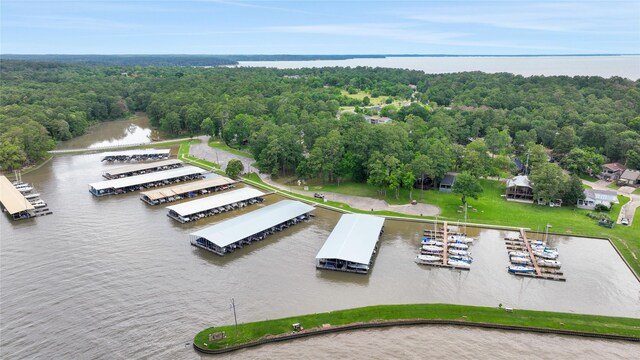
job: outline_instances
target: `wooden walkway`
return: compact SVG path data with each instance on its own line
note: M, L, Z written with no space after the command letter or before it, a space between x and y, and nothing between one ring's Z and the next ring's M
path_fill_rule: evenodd
M526 248L530 255L533 265L535 269L537 277L538 276L542 276L540 268L537 263L536 258L533 253L531 246L526 236L526 232L525 230L521 228L520 231L521 236L525 244Z

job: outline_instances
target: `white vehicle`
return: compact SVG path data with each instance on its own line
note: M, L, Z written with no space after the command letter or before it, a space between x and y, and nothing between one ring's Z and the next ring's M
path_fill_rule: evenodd
M621 220L621 224L624 225L628 226L629 224L629 219L627 218L622 218Z

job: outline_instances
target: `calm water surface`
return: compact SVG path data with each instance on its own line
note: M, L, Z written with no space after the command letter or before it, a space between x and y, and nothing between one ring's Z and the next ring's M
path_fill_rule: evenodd
M576 75L609 77L618 76L635 80L640 78L640 56L634 55L632 56L585 56L523 57L403 57L369 58L341 60L291 61L241 61L238 66L255 67L271 67L283 69L318 67L354 67L361 66L394 68L418 70L433 74L442 73L451 73L471 71L480 71L488 73L508 72L525 76L540 75L552 76L559 75L576 76Z
M86 134L62 143L56 149L74 149L87 148L98 149L110 146L146 144L151 142L152 138L157 141L160 136L157 131L150 128L149 120L146 114L142 112L137 112L135 116L129 119L104 122L95 125L88 129Z
M185 345L202 328L234 322L229 306L231 298L235 298L239 322L243 322L377 304L412 303L451 303L496 306L500 303L517 308L622 316L640 318L640 285L607 241L567 237L551 237L550 242L559 249L567 283L519 278L506 273L507 259L503 230L475 230L480 237L472 249L475 261L470 272L425 268L413 263L424 224L387 221L379 252L370 276L315 270L314 257L337 222L340 214L316 208L315 218L223 258L190 246L187 233L257 208L251 207L195 223L181 225L166 216L166 208L146 206L136 193L97 199L88 192L88 183L100 180L102 171L110 165L101 164L99 154L57 157L40 169L23 177L33 184L55 214L15 223L0 215L0 358L112 359L149 358L193 359L201 356ZM526 345L545 341L544 358L556 348L569 354L618 354L621 359L633 354L631 344L561 337L442 327L393 329L336 335L259 348L231 355L236 358L332 357L342 353L354 358L423 357L413 351L428 351L429 339L435 339L442 349L455 348L460 357L469 358L476 354L503 359L531 355ZM279 200L272 194L263 206ZM319 355L318 350L329 347L332 352ZM455 339L466 338L464 347Z

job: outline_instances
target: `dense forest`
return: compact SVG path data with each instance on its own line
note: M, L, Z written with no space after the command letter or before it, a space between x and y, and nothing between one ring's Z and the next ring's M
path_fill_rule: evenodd
M282 70L259 68L197 68L73 65L48 62L4 61L0 63L2 78L0 97L0 165L4 170L39 161L58 142L82 134L90 124L120 118L134 111L147 111L153 125L175 135L208 134L221 137L231 147L244 147L252 152L261 170L275 174L296 174L301 178L318 178L332 182L348 179L368 182L386 190L412 186L416 178L422 183L438 182L450 170L466 171L475 176L506 176L514 172L513 157L518 157L532 169L542 169L549 155L563 167L575 173L597 172L602 162L617 161L640 169L640 82L621 78L542 76L525 77L508 74L463 73L440 75L429 75L419 71L359 67ZM364 120L363 114L374 115L379 114L393 119L389 124L373 125ZM374 100L382 100L381 110L369 106ZM351 94L367 94L361 99Z

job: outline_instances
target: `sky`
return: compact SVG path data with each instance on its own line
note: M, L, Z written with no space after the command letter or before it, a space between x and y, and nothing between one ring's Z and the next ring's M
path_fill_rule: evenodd
M121 1L98 0L0 0L0 53L7 54L456 54L460 55L481 54L493 55L540 54L640 54L640 0L612 1L546 1L428 1L235 1L217 0L151 1L143 0Z

